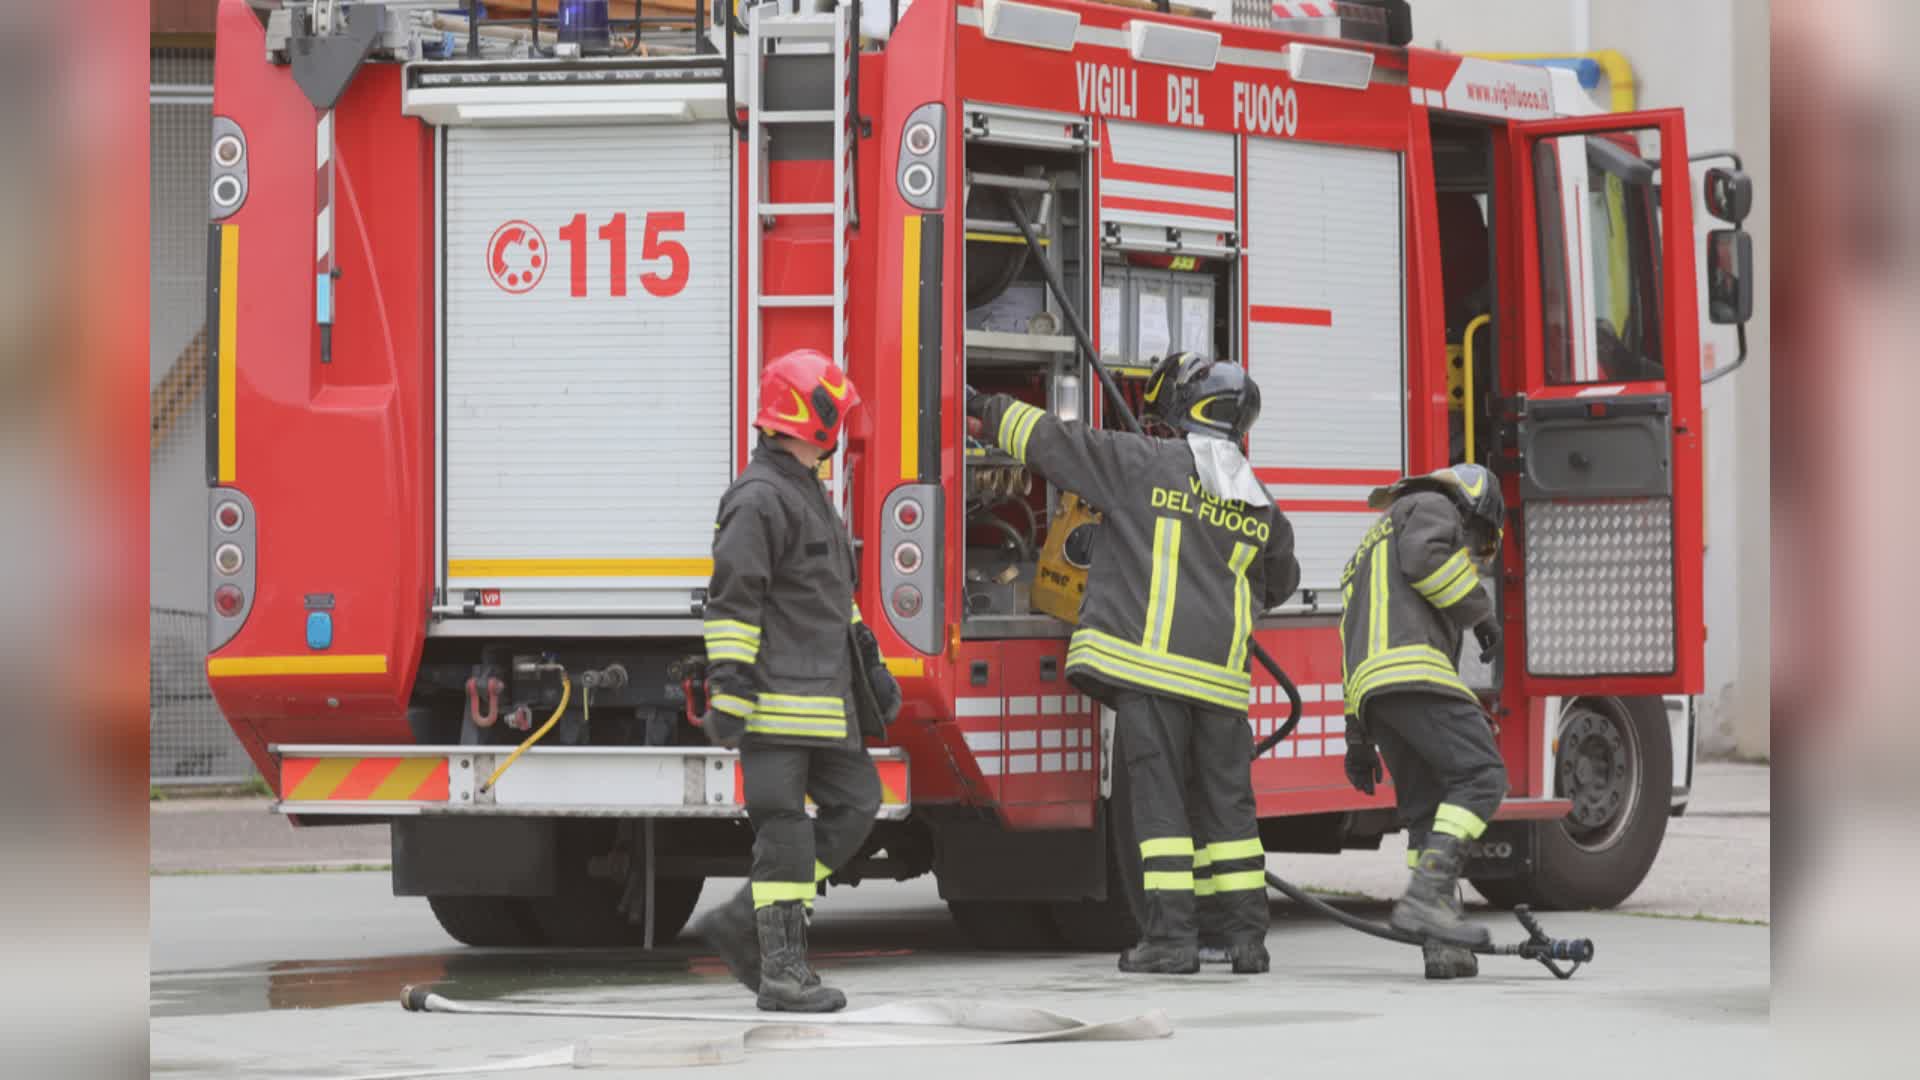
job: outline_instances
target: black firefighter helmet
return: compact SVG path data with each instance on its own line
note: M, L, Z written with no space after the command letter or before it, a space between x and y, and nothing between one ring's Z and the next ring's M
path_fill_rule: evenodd
M1144 399L1148 417L1178 431L1217 437L1237 442L1243 439L1260 413L1260 394L1257 386L1240 366L1229 362L1217 361L1186 351L1172 353L1157 362L1151 374Z
M1445 495L1453 501L1466 520L1474 549L1473 558L1484 561L1496 553L1504 530L1505 508L1499 484L1489 471L1480 465L1462 463L1439 469L1425 475L1405 477L1388 486L1374 489L1368 500L1369 507L1382 510L1403 494L1415 491L1432 491Z

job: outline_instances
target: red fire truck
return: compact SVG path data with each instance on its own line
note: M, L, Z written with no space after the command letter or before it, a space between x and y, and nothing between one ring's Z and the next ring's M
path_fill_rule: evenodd
M219 13L211 190L208 430L212 686L232 726L297 823L392 822L395 893L427 897L452 936L474 944L653 943L679 931L708 876L744 876L750 841L734 755L708 746L686 717L702 671L701 619L716 498L747 459L761 362L795 346L825 349L849 370L866 399L825 476L860 553L860 600L908 700L877 754L887 795L870 844L834 882L934 875L959 924L984 945L1112 945L1131 934L1108 827L1110 716L1063 677L1074 584L1101 542L1084 510L963 432L964 382L1112 427L1086 349L1127 378L1178 347L1245 361L1267 400L1247 453L1296 528L1303 590L1256 625L1304 699L1296 728L1253 765L1265 844L1274 853L1377 847L1394 828L1390 790L1365 798L1344 782L1338 570L1370 523L1369 488L1467 457L1499 472L1513 517L1493 588L1508 642L1490 670L1473 663L1513 784L1470 874L1494 902L1609 906L1637 887L1659 847L1674 770L1661 695L1698 692L1703 654L1698 334L1692 190L1679 111L1570 117L1549 71L1412 48L1405 2L1256 5L1227 12L1068 0L918 0L909 4L601 5L455 4L223 1ZM1751 275L1737 228L1716 232L1715 317L1745 318ZM1268 673L1256 668L1248 737L1272 735L1289 707ZM1745 178L1718 170L1708 202L1737 227Z

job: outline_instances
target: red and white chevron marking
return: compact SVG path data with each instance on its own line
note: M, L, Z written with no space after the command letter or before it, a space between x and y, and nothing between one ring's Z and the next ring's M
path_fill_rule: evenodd
M334 230L334 116L332 110L322 110L317 115L316 132L315 212L316 228L316 320L322 323L331 323L330 283L334 264L333 234Z

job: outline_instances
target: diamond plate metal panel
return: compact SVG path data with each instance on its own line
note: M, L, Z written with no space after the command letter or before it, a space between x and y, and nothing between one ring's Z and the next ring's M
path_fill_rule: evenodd
M1582 502L1527 502L1524 507L1526 642L1528 671L1543 676L1650 675L1672 673L1676 661L1672 504L1668 498Z

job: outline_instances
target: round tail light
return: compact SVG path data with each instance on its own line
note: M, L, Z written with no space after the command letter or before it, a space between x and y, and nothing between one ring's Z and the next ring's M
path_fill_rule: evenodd
M219 616L231 618L238 615L244 604L244 595L238 587L230 584L220 586L214 591L213 598L214 607Z
M244 563L244 555L239 546L229 543L220 545L214 553L214 566L221 574L230 576L239 572Z
M893 559L895 568L902 574L911 574L921 567L923 555L919 546L911 542L903 542L894 548Z
M922 520L923 512L919 503L912 499L903 499L896 506L894 512L894 519L897 526L904 530L914 530Z
M242 524L244 520L244 512L238 503L231 501L221 502L215 513L215 524L222 532L232 532L237 530Z
M894 589L891 595L891 603L896 613L903 617L911 618L920 612L923 600L920 590L911 585L901 585Z

